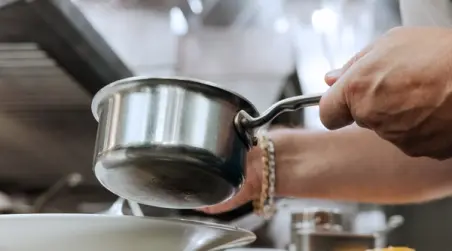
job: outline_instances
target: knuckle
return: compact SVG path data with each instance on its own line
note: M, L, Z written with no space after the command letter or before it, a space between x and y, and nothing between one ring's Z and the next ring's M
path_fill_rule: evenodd
M351 112L354 119L357 123L359 126L367 128L373 128L375 123L375 117L374 112L372 108L372 105L366 102L361 102L356 104L352 107L352 108Z
M352 78L348 80L347 81L345 91L346 94L350 97L361 94L366 89L366 85L363 81L358 78Z
M372 78L366 77L362 77L360 78L356 78L347 83L346 97L349 104L351 113L354 119L360 126L368 128L375 128L380 127L386 118L385 119L384 113L379 112L381 105L381 95L377 95L374 90L375 82Z

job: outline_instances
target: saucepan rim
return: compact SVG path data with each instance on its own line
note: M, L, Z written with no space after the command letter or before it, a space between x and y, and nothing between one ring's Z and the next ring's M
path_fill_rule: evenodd
M174 84L188 84L195 85L203 87L209 87L213 90L217 92L235 99L239 99L239 100L243 105L243 109L252 110L247 112L254 116L258 116L259 113L255 106L247 99L241 95L235 92L208 81L201 80L193 78L183 77L171 77L149 76L137 76L135 77L131 77L118 80L109 84L105 86L96 93L92 101L91 108L92 113L96 120L99 121L99 107L105 99L111 96L120 92L140 85L145 81L153 80L174 80Z

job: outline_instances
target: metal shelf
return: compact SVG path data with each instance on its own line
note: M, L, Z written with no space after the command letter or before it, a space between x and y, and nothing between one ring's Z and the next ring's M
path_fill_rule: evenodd
M49 0L41 0L29 1L20 0L12 1L0 8L0 43L6 43L13 46L17 43L21 44L26 43L32 44L43 51L82 86L92 94L108 83L132 75L132 73L117 56L103 39L93 28L76 6L69 1Z

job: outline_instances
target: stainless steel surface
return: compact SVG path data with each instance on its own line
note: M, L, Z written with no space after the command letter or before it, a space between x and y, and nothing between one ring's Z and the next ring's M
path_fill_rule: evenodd
M0 140L1 144L0 157L4 167L8 166L13 168L0 168L0 183L6 183L11 182L20 184L21 188L29 189L35 187L44 188L52 185L56 180L73 172L79 172L93 181L89 166L92 155L85 149L94 143L95 131L95 123L91 123L88 109L90 100L89 94L79 86L61 65L57 65L57 59L52 57L36 43L4 43L0 42L0 119L2 126L0 130ZM0 40L3 29L0 27ZM73 135L79 135L75 141ZM1 27L1 13L0 9L0 25Z
M128 204L131 210L132 214L132 215L136 216L140 216L140 217L144 216L144 214L142 210L141 209L140 205L138 203L128 200Z
M33 24L28 24L28 34L44 48L58 57L59 61L66 69L89 93L93 94L108 83L115 80L133 75L131 71L116 54L101 36L88 21L80 10L74 3L76 1L43 0L39 1L17 1L23 3L29 7L36 16L42 26L32 30ZM52 35L52 39L43 39L43 37Z
M126 200L123 198L119 197L111 206L111 207L104 211L100 212L98 213L100 214L113 215L125 215L123 211L125 202ZM138 203L130 201L127 201L130 208L133 216L137 216L141 217L145 215L144 214L140 207Z
M264 218L257 215L253 213L250 213L246 215L232 221L227 224L230 225L248 230L253 232L257 230L261 227L267 222Z
M335 209L306 209L302 212L298 213L292 213L292 228L299 230L306 230L311 231L315 230L338 231L343 231L343 216L339 210Z
M3 189L11 191L48 188L59 178L73 172L80 172L87 180L83 185L99 187L90 167L92 160L92 149L95 141L96 123L92 119L89 108L91 98L90 92L95 92L101 87L119 78L130 76L130 72L97 33L73 4L74 1L59 1L45 0L33 1L13 0L0 3L0 125L0 159L2 159L0 169L0 185Z
M257 110L245 99L234 93L226 91L211 84L188 79L164 78L131 78L116 82L104 88L94 97L92 109L94 115L99 122L99 128L95 152L94 170L101 183L110 190L122 197L144 204L168 208L194 208L219 203L235 194L243 183L246 152L246 145L237 134L232 122L237 112L242 109L257 116Z
M122 62L74 4L73 1L42 0L40 1L13 1L0 8L0 42L13 44L32 41L42 50L56 58L59 65L79 84L93 94L106 84L119 78L131 76L131 72ZM28 67L33 66L47 67L55 65L54 61L45 60L45 55L34 54L34 58L28 58ZM19 57L14 60L7 59L8 65L23 66L26 61ZM16 17L21 16L20 23Z
M403 216L399 215L393 215L395 216L391 216L388 221L387 224L386 228L378 232L378 234L382 235L383 234L385 235L389 233L402 225L403 225L404 221L405 221Z
M377 237L372 234L360 234L344 231L337 231L329 229L293 229L292 238L290 246L290 251L308 251L341 250L367 250L375 247Z
M77 251L81 250L88 251L97 251L101 250L118 251L128 250L135 251L164 250L169 251L197 251L220 250L247 244L255 240L255 234L242 229L216 224L182 220L173 220L157 218L114 215L64 214L25 214L23 215L6 215L0 216L0 242L3 250L14 251L32 250L37 251Z
M403 216L399 215L394 215L390 217L389 217L388 221L385 227L385 228L382 229L374 233L375 239L375 247L378 248L385 248L387 245L388 240L387 240L390 233L398 228L404 224L405 220Z
M107 209L107 210L99 212L99 214L114 215L124 215L123 209L124 207L125 199L120 197Z
M362 235L347 233L337 233L333 234L326 232L314 232L308 233L299 234L291 245L290 251L319 251L342 250L366 250L375 248L375 239L373 235Z
M239 111L234 120L235 127L237 131L240 136L248 145L250 147L257 144L257 139L255 136L255 129L269 122L281 113L291 111L295 111L302 108L316 105L320 102L321 94L313 94L311 95L304 95L287 98L280 101L276 103L266 110L261 116L255 117L249 114L244 110Z
M344 231L350 231L354 230L355 221L356 217L359 213L359 208L355 203L349 202L339 202L328 200L309 199L291 198L284 198L278 200L276 204L277 210L274 216L267 224L266 236L273 245L265 247L286 248L291 242L292 234L294 231L292 220L292 215L297 214L314 209L325 211L331 211L333 212L339 210L341 213L341 220L339 221ZM380 223L376 228L371 228L371 232L374 230L381 229L378 227L384 225L385 221L383 218L381 225ZM371 225L374 221L370 221ZM257 234L259 240L259 235Z
M388 234L393 230L403 224L403 217L397 215L390 217L385 228L379 230L374 233L357 233L343 228L342 220L344 216L339 210L323 209L313 208L315 209L307 209L302 212L292 214L292 221L291 250L298 251L312 251L335 250L366 250L372 248L382 248L386 247L386 239Z
M246 128L256 128L264 125L268 123L283 112L289 112L298 110L302 108L318 105L323 94L310 94L308 95L304 95L287 98L280 101L274 104L264 112L258 117L253 117L244 111L240 111L239 115L242 126Z

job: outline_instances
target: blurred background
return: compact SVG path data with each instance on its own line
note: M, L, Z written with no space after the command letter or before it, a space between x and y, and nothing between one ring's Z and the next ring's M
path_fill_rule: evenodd
M117 79L135 75L182 75L213 81L246 97L262 111L278 100L286 97L327 90L322 78L327 71L339 67L369 42L392 27L401 25L400 1L392 0L165 0L22 0L0 0L0 190L4 192L5 213L14 213L34 206L45 212L96 212L106 208L116 199L98 184L91 170L93 150L97 124L90 112L90 99L100 88ZM370 232L383 226L389 216L399 214L405 218L405 224L388 235L390 244L410 245L420 251L443 251L452 246L452 240L448 237L452 232L452 201L447 199L428 204L392 207L333 202L300 200L285 200L280 203L284 209L271 221L259 226L262 230L256 245L284 248L290 244L290 212L307 207L340 208L350 219L356 231ZM285 114L272 123L280 125L322 129L316 108L310 108L301 112ZM182 215L186 217L208 217L191 211L180 212L146 207L146 214L156 216ZM229 221L250 213L250 206L246 205L230 213L216 216L210 220ZM408 7L423 1L405 2ZM429 1L440 4L448 1Z

